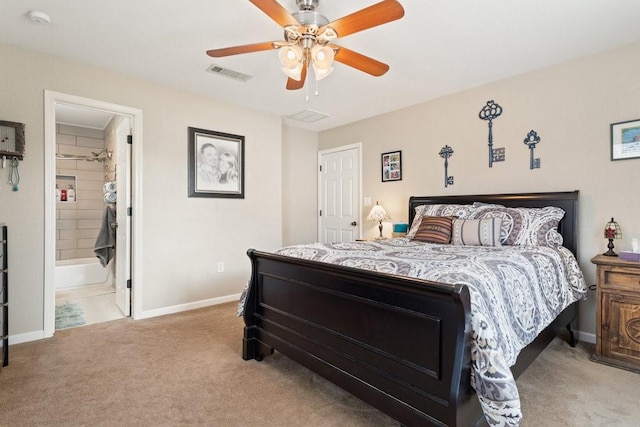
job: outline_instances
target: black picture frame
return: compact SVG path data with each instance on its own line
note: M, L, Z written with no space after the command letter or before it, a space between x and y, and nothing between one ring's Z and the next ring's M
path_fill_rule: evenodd
M628 159L640 158L640 119L639 119L611 124L611 161Z
M382 182L398 181L402 180L402 151L398 150L399 151L394 151L382 153L381 158L381 172Z
M245 151L244 144L245 140L244 136L225 133L193 127L188 127L188 142L189 162L188 169L189 197L230 198L244 199L244 157Z

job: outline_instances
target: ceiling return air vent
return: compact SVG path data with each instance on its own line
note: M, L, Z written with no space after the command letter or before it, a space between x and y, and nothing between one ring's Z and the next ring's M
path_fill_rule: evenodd
M208 67L206 71L214 74L226 77L243 82L248 81L252 76L235 71L221 67L215 64L213 64Z
M295 120L302 121L308 123L312 123L326 118L330 116L327 114L308 109L306 109L300 112L286 116L288 118Z

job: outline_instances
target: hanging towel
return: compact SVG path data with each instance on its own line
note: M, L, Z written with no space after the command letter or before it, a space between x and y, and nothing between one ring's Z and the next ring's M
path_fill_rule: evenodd
M114 255L116 239L116 212L115 205L107 205L104 212L102 224L95 244L94 252L99 259L102 266L105 268Z
M117 193L113 192L107 192L106 194L105 192L104 199L105 203L116 203L117 201Z
M114 181L109 181L111 182L106 182L103 187L103 191L105 194L108 193L116 192L117 190L117 183Z

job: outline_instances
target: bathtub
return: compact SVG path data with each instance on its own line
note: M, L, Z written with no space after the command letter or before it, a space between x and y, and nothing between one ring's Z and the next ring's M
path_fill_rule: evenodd
M113 262L109 263L106 268L101 266L98 257L94 258L87 258L64 260L60 260L56 261L55 272L55 286L56 290L100 284L113 284Z

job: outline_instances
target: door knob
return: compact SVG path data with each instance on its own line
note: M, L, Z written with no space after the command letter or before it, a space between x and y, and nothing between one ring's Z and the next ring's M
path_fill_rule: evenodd
M353 221L351 224L351 226L357 226L357 222Z

